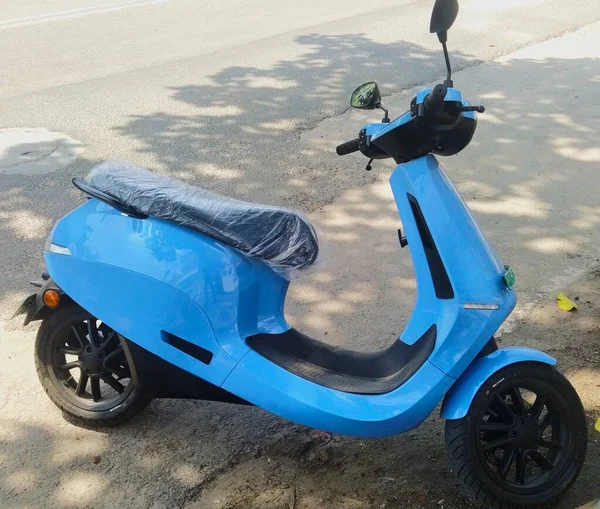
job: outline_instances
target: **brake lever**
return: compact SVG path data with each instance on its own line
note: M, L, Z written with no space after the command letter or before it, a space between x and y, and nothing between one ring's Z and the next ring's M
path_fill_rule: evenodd
M485 112L485 108L482 104L478 106L462 106L457 109L462 112L467 112L474 111L479 113L483 113Z

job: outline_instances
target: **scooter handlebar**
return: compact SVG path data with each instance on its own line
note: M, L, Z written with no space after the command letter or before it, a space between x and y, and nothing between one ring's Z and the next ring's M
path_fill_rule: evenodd
M424 101L424 105L425 109L429 112L437 112L441 110L443 106L444 100L447 93L447 87L441 84L439 84L425 97Z
M339 156L346 155L355 152L359 150L359 140L357 137L356 139L348 141L337 146L336 151Z

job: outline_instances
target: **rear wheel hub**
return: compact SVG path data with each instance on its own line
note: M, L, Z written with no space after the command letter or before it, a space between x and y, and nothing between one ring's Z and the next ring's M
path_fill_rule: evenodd
M63 396L73 404L85 410L103 410L111 408L125 400L133 389L130 371L118 334L106 325L91 317L87 319L67 325L64 331L56 336L52 365L51 375Z
M82 366L82 368L86 374L102 374L104 371L104 360L106 356L103 351L88 345L83 349L81 354L79 354L79 360Z

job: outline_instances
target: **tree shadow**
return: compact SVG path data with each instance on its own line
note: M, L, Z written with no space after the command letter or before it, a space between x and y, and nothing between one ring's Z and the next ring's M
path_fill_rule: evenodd
M438 76L444 67L441 53L429 51L418 45L405 42L394 44L377 43L360 34L336 35L311 34L296 37L299 53L295 58L281 61L268 68L244 67L230 67L210 77L207 83L176 87L169 90L172 99L194 108L196 115L178 115L161 111L135 117L125 124L115 128L119 133L141 145L140 152L151 155L174 175L216 189L225 181L237 196L254 197L258 191L263 200L311 210L316 205L329 202L342 190L371 180L365 175L345 175L338 171L333 146L324 151L310 146L297 145L300 133L317 125L322 119L342 113L348 108L340 104L340 97L346 98L357 85L381 75L393 76L395 69L407 68L406 80L413 76L414 83ZM329 183L332 177L330 169L314 163L326 155L330 160L326 166L334 166L336 188ZM467 65L473 59L457 52L452 58L457 68ZM391 80L382 84L382 89L388 94L398 90L398 85Z
M297 39L306 50L297 60L281 62L269 69L232 67L214 76L209 83L170 90L176 101L198 108L195 115L162 112L136 117L115 129L160 163L160 170L213 190L228 189L241 198L283 204L308 211L330 241L329 263L320 271L297 282L287 313L302 329L333 343L369 350L384 346L397 337L413 305L415 289L408 253L399 250L394 230L400 224L389 191L376 175L360 171L357 158L336 159L332 148L360 128L356 113L323 122L342 125L313 139L319 122L342 111L335 98L348 93L357 84L407 61L420 62L433 79L442 73L443 59L412 44L379 45L362 36L310 36ZM582 393L591 423L600 408L593 386L598 364L594 340L599 328L593 297L580 315L561 315L552 310L553 289L587 273L597 264L591 231L596 229L600 214L595 195L584 191L595 181L598 163L597 116L579 90L599 84L600 60L556 57L544 60L511 60L458 73L454 79L472 101L487 104L474 142L458 157L443 162L501 256L513 265L519 278L523 304L505 329L500 342L550 349ZM311 461L293 451L314 433L255 409L207 403L160 401L128 426L96 435L49 421L33 424L17 414L20 406L2 406L2 496L11 506L38 505L42 496L50 508L59 505L110 507L128 502L138 507L182 505L197 498L221 474L274 448L289 468L272 482L301 477L317 487L316 499L326 497L335 480L327 460L311 473ZM402 436L378 440L339 439L341 446L332 453L337 466L348 464L359 488L352 495L364 504L384 503L382 495L415 501L411 507L436 507L443 498L449 507L471 507L444 465L441 423L433 416L422 428ZM23 296L34 258L41 262L41 247L52 223L84 198L74 190L57 202L56 189L69 187L74 171L81 174L98 161L80 160L78 165L43 177L3 178L0 236L11 249L5 262L11 269L0 297ZM590 454L581 479L559 507L573 509L595 497L600 450L590 428ZM34 379L27 391L45 413L55 412ZM403 112L414 90L385 100ZM4 378L1 382L7 394L21 382ZM469 64L469 56L452 56L458 66ZM406 480L381 489L387 478ZM30 345L22 345L17 356L30 355ZM598 283L593 279L589 295L597 296ZM573 351L572 335L577 334L580 347ZM24 224L33 236L22 239ZM392 83L383 83L383 90L394 91ZM555 267L553 274L545 274L543 267ZM151 488L149 479L157 483L159 492Z
M3 508L32 507L120 507L180 507L191 492L214 476L237 455L246 455L260 446L264 438L283 425L265 414L251 416L261 428L253 430L242 421L251 417L245 408L207 403L161 401L154 404L141 416L117 429L92 429L75 428L67 423L56 422L55 415L44 424L40 416L27 420L20 417L0 420L0 463L3 474L0 484L0 496ZM223 442L212 440L216 432L227 441ZM50 406L48 410L52 415L59 411ZM229 424L228 419L236 422L236 430ZM181 413L185 409L189 419Z
M39 278L44 266L42 252L45 241L55 222L84 200L84 196L72 186L71 180L74 176L83 174L89 169L102 161L80 158L76 164L62 170L40 175L0 174L0 237L2 244L0 248L3 271L3 284L0 293L0 318L8 319L16 309L20 299L29 293L29 281ZM11 148L15 153L21 153L23 149L16 145ZM31 151L31 144L26 144L23 148Z

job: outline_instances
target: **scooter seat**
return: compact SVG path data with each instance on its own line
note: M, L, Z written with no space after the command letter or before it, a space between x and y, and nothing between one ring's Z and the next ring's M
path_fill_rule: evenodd
M286 277L292 270L301 270L315 263L319 253L319 242L315 231L309 220L299 213L283 208L246 202L223 196L166 176L160 175L128 163L113 161L98 165L83 179L74 179L73 183L84 192L111 204L118 209L137 217L154 217L169 221L202 233L252 256L260 258Z

